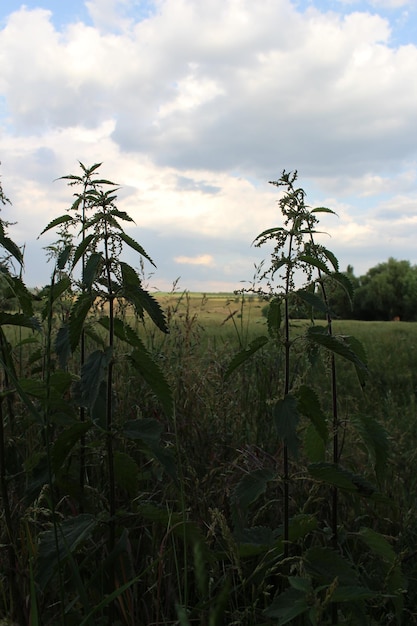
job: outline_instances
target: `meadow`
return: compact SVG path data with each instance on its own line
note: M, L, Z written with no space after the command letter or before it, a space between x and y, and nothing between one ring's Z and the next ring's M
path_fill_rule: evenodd
M128 307L119 312L139 333L156 362L162 364L172 390L176 412L169 418L150 387L127 365L116 366L114 391L119 423L115 434L116 536L116 591L106 593L108 560L105 548L108 479L105 474L105 427L98 422L99 434L86 429L85 456L87 478L82 497L79 485L79 432L58 400L58 415L53 420L49 445L63 460L55 463L54 484L56 513L64 528L60 547L63 553L57 562L44 453L45 440L39 439L39 421L29 415L25 403L14 401L6 448L11 524L19 548L15 572L26 599L21 624L106 624L109 598L116 602L113 624L333 624L327 611L333 594L342 607L356 596L357 611L338 618L340 624L417 624L415 547L417 539L415 458L416 454L417 328L414 323L334 321L334 332L358 337L366 349L369 370L363 387L359 384L353 365L337 357L343 467L375 485L376 493L358 495L340 485L339 542L349 555L349 566L323 564L330 572L330 580L304 557L330 541L329 488L307 472L315 451L301 450L290 464L290 553L282 558L282 444L274 428L274 400L283 384L284 364L279 352L268 344L224 379L232 358L268 331L264 300L258 297L185 293L154 294L165 313L170 333L164 334L136 318ZM267 611L286 574L294 581L307 576L309 588L303 590L311 615L276 610L270 618ZM296 357L302 361L303 381L315 387L328 414L332 402L327 381L328 357L320 355L310 367L302 350ZM7 331L23 372L34 369L33 336L9 327ZM6 618L11 611L6 561L6 531L3 523L2 625L15 623ZM138 418L149 420L149 432L127 433ZM290 321L296 335L301 335L309 323L305 320ZM40 390L26 383L25 392L40 401ZM297 426L302 440L308 429L302 421ZM337 594L338 581L345 579L344 594ZM381 438L380 427L387 431L380 448L374 443ZM65 607L65 617L58 615L61 602Z
M260 275L262 286L232 294L200 294L185 292L149 293L142 272L124 262L121 252L127 246L153 265L146 251L122 229L131 218L115 206L115 188L110 181L93 178L100 164L87 168L81 162L82 176L67 175L68 184L81 187L70 210L47 225L43 232L58 228L57 244L48 248L55 264L50 283L40 293L30 294L10 260L23 264L22 252L6 234L7 223L1 222L0 243L3 249L0 322L0 624L42 626L285 626L383 626L417 624L416 507L416 457L417 326L402 322L356 322L334 319L331 295L341 288L351 301L353 290L349 277L340 272L335 255L314 241L317 215L330 209L306 207L304 190L295 188L296 173L285 173L275 184L286 188L279 201L285 224L266 230L254 240L260 245L274 241L271 263ZM301 271L307 280L300 289L293 280ZM82 281L74 277L80 264Z

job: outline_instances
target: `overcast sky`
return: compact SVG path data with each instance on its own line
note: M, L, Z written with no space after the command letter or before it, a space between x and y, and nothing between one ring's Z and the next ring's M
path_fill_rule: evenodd
M9 229L13 240L26 247L25 279L28 287L48 283L52 269L42 250L54 237L36 238L49 221L65 212L72 202L72 190L56 177L79 172L78 160L89 166L102 161L101 175L120 184L119 204L137 223L127 231L142 244L157 265L148 286L166 290L178 276L182 290L229 291L252 279L255 264L271 250L250 247L258 232L281 223L277 205L278 191L267 182L278 178L283 170L298 169L300 185L306 189L308 205L327 205L339 215L322 219L326 245L339 257L342 271L351 263L357 276L391 256L417 262L417 1L413 0L118 0L26 0L0 0L0 177L13 206L2 209L2 218L18 223ZM128 259L137 267L137 258Z

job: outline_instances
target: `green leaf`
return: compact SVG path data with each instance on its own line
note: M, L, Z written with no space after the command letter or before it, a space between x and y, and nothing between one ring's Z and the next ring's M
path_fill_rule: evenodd
M277 626L283 626L291 622L297 617L303 614L309 609L309 605L307 602L307 597L305 592L294 588L289 588L274 599L272 603L264 612L267 618L278 619Z
M85 293L80 295L74 303L71 309L69 319L69 334L71 349L73 351L75 350L80 340L81 335L84 328L84 322L94 302L94 295L90 293Z
M156 266L155 264L145 251L142 246L129 236L125 233L122 231L120 234L120 238L128 245L134 250L149 261L155 268Z
M122 488L126 490L131 498L138 496L139 484L139 467L132 457L126 453L118 451L114 451L114 470L116 483Z
M172 415L173 405L172 391L162 371L152 358L142 343L130 354L129 359L133 365L150 387L155 395L161 403L168 416Z
M142 418L140 419L132 420L125 422L123 429L123 434L126 438L134 440L140 440L150 446L158 445L163 431L163 427L160 422L152 418Z
M266 230L265 230L258 235L253 242L256 246L261 239L270 238L271 235L274 235L278 232L285 232L285 229L282 227L273 227Z
M312 589L311 581L309 578L305 578L297 576L288 576L288 582L290 583L291 587L306 594L311 593Z
M255 527L240 529L236 529L234 535L239 544L245 544L245 548L249 545L259 547L268 547L273 545L277 540L274 532L271 528L263 526L255 526ZM239 553L243 556L244 550ZM255 551L256 554L259 551Z
M53 445L51 452L51 459L53 472L57 473L62 466L66 458L76 444L91 427L93 422L87 421L83 422L76 422L61 432Z
M134 222L134 220L124 211L122 211L116 208L113 208L111 212L114 216L125 221Z
M339 263L337 258L334 254L334 253L322 246L320 248L321 253L328 259L332 265L336 273L339 269Z
M72 245L68 245L63 248L63 249L59 254L57 261L57 267L59 270L63 270L71 254L73 247Z
M95 280L99 277L103 262L103 257L101 253L97 252L91 254L85 264L83 272L83 284L88 290L92 288Z
M359 434L368 451L369 454L374 464L374 467L377 478L383 479L389 458L390 446L389 436L386 430L377 420L370 416L359 414L351 416L350 420L355 429Z
M318 296L310 291L304 289L300 289L295 292L297 297L304 301L306 304L314 309L319 311L327 315L329 311L323 299Z
M109 363L112 357L112 350L109 348L104 351L98 350L90 354L82 368L80 381L74 385L74 394L80 406L84 406L88 408L92 408L97 398L101 382L105 379Z
M32 330L40 330L40 325L38 320L33 317L29 317L26 315L18 313L7 313L0 310L0 325L11 325L15 326L28 328Z
M224 375L224 379L227 380L235 369L236 369L244 363L256 352L266 344L269 342L268 337L264 336L260 336L255 339L249 343L248 347L237 354L233 358L226 370Z
M328 335L327 330L320 327L313 326L308 329L307 334L308 340L314 344L319 345L353 363L360 378L360 381L364 381L367 370L366 362L363 361L364 351L360 342L351 337L345 336L338 336Z
M120 261L120 265L122 272L123 284L122 295L135 307L136 311L141 318L143 317L143 310L145 310L158 328L165 333L169 333L164 313L159 303L147 291L142 289L139 277L134 269L126 263Z
M309 465L308 470L311 476L315 479L356 494L366 497L371 497L377 492L376 487L370 483L361 476L353 473L337 465L330 463L316 463Z
M393 565L397 559L397 555L389 542L385 538L384 536L370 528L362 527L358 534L359 536L373 553L385 560L388 564Z
M353 294L354 290L353 289L353 285L351 279L347 275L343 273L335 272L330 275L331 280L340 285L348 297L350 305L352 306Z
M177 470L173 453L171 449L165 447L153 445L154 446L149 446L150 455L158 462L169 476L177 483Z
M95 236L91 234L87 236L86 236L77 247L75 251L72 265L72 269L75 267L81 257L84 255L90 244L93 240Z
M15 296L18 300L23 313L28 316L33 316L33 297L23 282L20 278L14 276L10 276L9 280L10 286Z
M68 360L71 355L71 347L69 333L69 328L67 324L58 329L55 341L55 349L58 359L60 367L63 369L67 366Z
M274 337L278 334L281 324L282 319L281 316L281 301L277 298L273 298L269 304L267 320L268 332L270 337Z
M126 342L131 346L141 348L143 347L143 343L139 336L133 328L126 322L119 318L115 318L113 321L113 330L116 337L122 341ZM108 331L110 328L110 321L109 317L103 317L98 320L99 324Z
M239 508L245 510L265 492L268 482L272 481L276 476L276 472L267 468L253 470L243 476L232 492L232 501L238 504Z
M318 258L311 255L306 255L302 254L304 255L300 255L299 260L304 263L308 265L308 266L315 267L319 270L325 274L329 274L330 273L329 269L325 263L321 260Z
M85 541L90 538L98 523L95 516L88 514L81 514L76 517L70 518L61 523L58 528L58 540L56 543L54 529L40 533L39 538L37 566L37 581L43 591L52 577L56 568L67 559L69 555L74 553L79 546Z
M317 213L326 213L330 214L337 215L337 213L330 209L326 207L315 207L310 211L312 214Z
M314 425L310 423L307 428L304 434L304 450L306 455L308 459L311 463L316 463L324 461L325 459L326 446L323 440L318 433Z
M51 304L52 304L66 291L71 288L71 281L68 276L64 276L62 279L48 287L48 296L44 307L42 311L42 317L44 320L47 318L50 311Z
M360 601L369 599L374 598L377 594L366 587L356 586L337 586L334 590L331 596L331 601L336 603L343 602L356 603Z
M339 585L354 586L358 586L358 575L350 563L337 552L330 548L316 546L307 551L304 559L306 572L312 576L320 584L331 585L337 577Z
M40 234L38 238L44 234L46 232L51 229L61 225L62 224L68 223L73 221L73 219L70 215L66 214L56 218L49 223Z
M273 412L274 424L278 435L288 447L289 452L295 457L297 458L299 442L297 434L297 428L299 420L299 416L297 404L297 399L288 393L283 399L277 401L274 407Z
M296 392L298 411L310 420L325 445L327 443L329 435L327 421L326 417L322 410L317 393L309 387L305 385L301 385Z

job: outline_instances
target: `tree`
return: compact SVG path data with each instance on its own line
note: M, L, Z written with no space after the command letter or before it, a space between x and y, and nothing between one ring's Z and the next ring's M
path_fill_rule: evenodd
M354 309L353 314L355 318L367 320L391 320L398 317L402 320L412 321L417 319L417 266L412 266L408 260L399 261L391 257L387 262L381 263L371 269L359 279L359 285L354 294Z

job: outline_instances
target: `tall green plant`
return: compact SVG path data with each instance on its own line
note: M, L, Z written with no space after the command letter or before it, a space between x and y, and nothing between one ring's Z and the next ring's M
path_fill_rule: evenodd
M11 447L7 445L15 435L14 385L17 375L15 363L11 344L5 331L5 327L9 326L34 330L38 328L36 321L33 317L32 298L21 278L21 269L23 265L23 253L13 240L8 235L8 228L10 223L0 218L0 296L2 305L0 312L0 474L0 490L5 528L6 547L8 556L7 577L9 582L10 602L10 614L18 619L21 624L24 617L23 600L18 577L20 548L17 542L16 523L13 517L9 494L13 486L7 461ZM0 180L0 204L4 206L12 203L4 193ZM16 263L18 270L14 269Z
M148 384L168 416L172 413L172 393L163 373L126 317L118 314L128 306L133 314L143 319L146 312L157 328L165 334L168 330L163 311L153 296L143 287L138 272L122 258L125 247L155 265L142 246L125 232L122 223L132 223L132 219L116 205L117 189L111 181L93 178L100 164L87 168L81 163L82 176L64 176L71 186L80 185L81 190L69 212L53 220L44 230L42 234L53 228L60 229L60 238L54 248L59 274L58 284L64 288L62 293L71 293L71 301L67 319L57 333L55 346L61 367L66 368L70 356L81 349L80 377L73 390L73 399L80 408L80 427L71 426L71 447L78 438L84 448L83 437L91 426L99 437L104 435L107 467L108 530L108 554L109 568L106 573L109 594L115 589L115 557L118 530L116 520L116 485L125 473L121 463L129 465L133 473L127 480L132 481L139 471L131 457L116 450L116 442L122 437L147 444L153 454L172 472L172 461L159 446L159 425L151 418L128 421L117 413L117 392L114 380L116 368L121 366L123 358L128 358L123 367L128 365ZM128 354L122 358L115 341L128 347ZM114 617L114 605L112 601L109 605L109 623ZM86 352L85 335L87 331L91 347L90 353ZM81 265L81 279L74 278L78 265ZM80 471L84 472L85 454L81 455ZM90 417L86 423L84 411Z
M269 483L282 484L282 541L283 557L279 577L288 576L285 565L291 555L290 542L305 537L316 528L297 514L291 517L291 466L300 472L302 465L301 455L309 457L308 478L328 485L332 492L331 517L331 549L325 545L313 558L324 560L340 558L336 577L344 575L347 582L350 565L341 557L336 557L340 547L338 536L338 493L340 489L363 496L372 497L376 490L360 476L355 475L340 466L340 443L339 396L336 373L336 358L340 357L355 366L360 383L364 383L366 372L366 359L362 346L352 337L333 335L332 315L327 294L328 285L335 282L351 297L352 287L347 277L340 273L336 256L324 246L316 242L319 213L334 213L326 207L310 208L305 201L305 190L296 187L297 172L284 172L278 181L272 181L273 186L285 189L278 202L282 216L282 225L265 230L255 240L255 246L273 245L270 263L260 276L261 285L255 291L269 300L267 322L268 336L257 337L246 349L235 356L226 373L226 378L239 366L244 364L254 353L270 344L271 348L283 355L284 375L275 397L271 400L273 421L278 438L282 445L282 480L269 469L258 469L244 477L234 490L233 499L237 512L236 522L241 525L246 520L249 507L264 493ZM305 581L288 577L289 590L279 593L266 613L270 618L279 617L279 624L284 624L307 612L312 624L316 624L320 615L330 607L331 623L338 624L338 602L348 602L349 592L332 589L332 578L327 577L325 605L318 597L315 608L310 606L308 599L313 591L312 582L319 579L311 570L312 552L307 551L303 559L303 568L312 577ZM327 419L327 411L313 386L305 384L317 367L317 359L323 350L330 356L330 370L331 420ZM360 615L364 598L373 596L373 592L365 587L361 589L353 573L350 580L357 584L358 603L355 609ZM299 316L300 312L311 322L302 326L294 321L294 315ZM326 324L315 324L316 313L325 318ZM304 448L300 444L300 428L304 431ZM304 523L304 531L296 530ZM328 525L325 517L321 523Z

